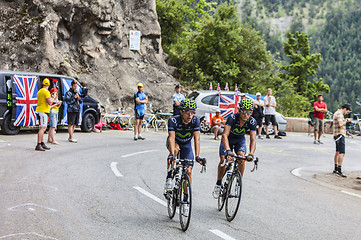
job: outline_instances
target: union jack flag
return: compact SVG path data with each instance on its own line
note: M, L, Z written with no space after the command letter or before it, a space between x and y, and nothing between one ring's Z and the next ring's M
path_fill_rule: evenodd
M219 108L221 112L221 116L224 118L228 118L232 113L237 113L238 111L238 107L237 107L240 100L238 95L225 94L223 95L219 95Z
M217 89L217 90L220 95L221 89L219 84L218 82Z
M16 119L13 126L32 126L37 124L37 118L35 112L37 105L37 94L38 90L37 85L37 76L19 76L15 75L14 78L16 89Z
M235 91L238 96L239 92L238 88L236 83L235 87Z
M229 87L227 82L226 84L225 89L225 91L229 91Z
M210 83L209 90L213 90L212 83L211 81Z

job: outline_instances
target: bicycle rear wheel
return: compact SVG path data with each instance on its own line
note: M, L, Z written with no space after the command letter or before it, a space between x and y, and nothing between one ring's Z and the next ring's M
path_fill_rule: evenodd
M218 209L220 212L223 208L225 203L225 200L227 196L227 191L226 178L227 176L226 171L224 175L223 175L220 194L219 193L218 200Z
M233 174L229 183L227 191L227 196L225 202L225 210L226 218L229 222L233 220L235 217L237 213L239 206L241 198L242 188L242 181L241 176L239 172Z
M182 178L180 187L179 198L180 203L179 208L180 224L183 231L187 230L189 226L191 215L192 198L191 189L191 185L189 177L186 173Z
M173 191L169 198L167 200L167 205L169 218L172 219L174 217L176 210L176 204L177 198L177 194L175 189L173 189Z

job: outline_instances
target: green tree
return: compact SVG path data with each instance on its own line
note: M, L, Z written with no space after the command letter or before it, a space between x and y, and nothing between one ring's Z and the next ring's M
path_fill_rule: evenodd
M310 54L310 48L307 34L296 32L295 35L291 33L287 33L287 40L284 44L284 49L286 54L289 58L289 64L279 66L281 71L280 76L282 80L281 89L277 94L279 97L280 105L284 107L283 112L288 111L292 111L285 115L291 115L295 116L300 115L304 115L309 109L312 103L316 98L318 94L323 92L328 93L329 91L329 86L323 83L322 77L319 79L316 77L318 68L321 61L321 54L318 53L314 54ZM296 103L294 107L290 106L290 103Z
M180 61L177 66L180 70L182 79L193 84L196 87L206 87L211 80L215 85L218 81L224 85L227 81L232 87L236 82L241 90L250 92L254 90L262 88L273 81L273 68L271 55L266 49L266 45L257 31L246 25L242 25L239 19L236 6L225 3L218 6L214 15L203 18L195 30L188 35L180 42L183 47L178 49Z
M204 0L156 0L156 5L159 23L160 23L162 36L162 46L166 53L171 52L172 46L174 44L178 41L180 37L183 32L196 27L198 23L200 18L208 15L213 8L214 4L213 2L208 2Z

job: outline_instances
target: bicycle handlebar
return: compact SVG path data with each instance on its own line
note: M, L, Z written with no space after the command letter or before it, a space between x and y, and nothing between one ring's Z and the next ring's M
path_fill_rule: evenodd
M248 162L252 162L253 161L254 164L252 169L251 172L255 172L253 171L258 170L258 164L259 160L258 157L254 158L253 160L248 160L246 156L236 155L238 156L233 157L237 160L244 160ZM227 159L226 157L223 164L221 164L222 167L226 165Z

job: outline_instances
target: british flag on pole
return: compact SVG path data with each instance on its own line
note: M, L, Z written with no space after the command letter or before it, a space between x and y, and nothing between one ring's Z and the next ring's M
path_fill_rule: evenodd
M35 111L37 104L37 94L38 90L37 85L37 76L21 76L15 75L14 78L16 90L16 119L13 126L32 126L37 124L37 119Z
M228 118L230 115L231 114L235 112L238 112L238 108L237 106L239 101L239 97L238 95L230 94L225 94L221 95L220 93L219 98L219 108L221 112L221 116L224 118Z

